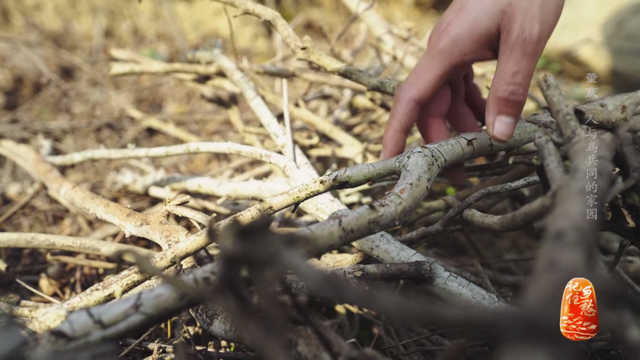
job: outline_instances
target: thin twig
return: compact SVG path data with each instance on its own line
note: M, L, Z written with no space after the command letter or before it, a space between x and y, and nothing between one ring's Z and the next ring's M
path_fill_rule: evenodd
M286 79L282 79L282 83L283 113L287 138L289 139L288 150L287 155L295 164L296 162L295 141L294 141L291 127L291 123L289 115L288 96L288 88Z
M15 281L22 286L34 293L54 303L60 304L61 302L58 300L49 296L34 288L25 283L19 279L16 278Z
M0 224L3 222L20 209L32 200L35 195L42 189L42 182L36 182L29 190L27 194L18 202L4 213L0 218Z
M236 46L235 42L235 38L232 20L227 8L226 4L223 8L228 25L230 33L230 38L233 52L236 63L240 62L239 61L239 57Z
M139 338L128 347L119 355L118 354L118 358L122 358L132 350L139 344L150 334L159 326L159 324L152 327Z

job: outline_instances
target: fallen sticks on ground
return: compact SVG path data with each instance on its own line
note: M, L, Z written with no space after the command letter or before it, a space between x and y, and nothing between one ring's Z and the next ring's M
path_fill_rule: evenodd
M356 186L378 178L400 173L401 178L393 191L385 197L369 205L344 214L335 216L324 222L313 225L307 230L300 230L313 241L306 241L301 245L308 248L310 255L316 255L329 248L348 241L353 241L377 231L398 225L417 207L428 191L430 183L442 168L479 156L502 150L513 149L531 141L537 130L536 126L520 121L512 140L505 144L494 144L485 132L468 134L412 150L396 158L378 163L383 167L378 169L372 164L359 165L331 174L325 179L316 180L316 190L312 193L318 194L331 190L327 185L332 183L336 186ZM104 149L94 150L50 158L53 162L67 165L77 161L85 161L89 159L112 159L145 156L164 156L190 153L222 151L214 143L191 143L187 144L155 149ZM464 301L479 302L485 306L494 306L496 300L494 296L464 280L456 281L449 272L442 269L433 285L444 297L452 301ZM387 262L424 261L428 259L394 240L385 251L380 246L371 248L382 252L371 255ZM282 166L285 172L290 171L300 174L300 170L287 165L282 155L271 154L260 154L259 160L267 159ZM250 221L264 212L260 211L246 218L249 213L257 211L255 207L238 215ZM431 174L426 178L420 169L427 169ZM236 154L247 154L253 156L254 152L245 150ZM322 239L309 235L315 233L324 234ZM225 144L224 152L233 146ZM360 225L368 222L368 226L363 229ZM288 207L295 203L285 202ZM238 145L241 149L249 148ZM317 227L324 228L318 232ZM369 249L363 245L365 252Z
M245 13L253 15L264 21L269 22L280 35L298 59L311 62L320 66L329 72L366 86L368 90L377 91L387 94L393 94L400 83L393 79L381 79L373 76L365 71L346 64L320 51L312 44L311 39L307 37L300 39L291 28L285 19L277 12L266 6L251 2L242 0L215 0L221 3L233 6Z
M0 141L0 153L23 167L30 175L44 184L50 194L64 205L73 209L77 209L84 213L118 226L127 236L134 235L146 238L155 242L164 248L180 241L189 234L185 229L176 225L171 225L160 214L154 215L147 215L138 213L126 207L103 198L65 179L58 170L44 160L30 147L6 139ZM164 231L158 231L160 225Z

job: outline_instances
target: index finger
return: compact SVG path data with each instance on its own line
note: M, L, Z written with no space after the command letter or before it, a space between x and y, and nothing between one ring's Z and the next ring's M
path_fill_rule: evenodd
M401 86L397 88L389 120L382 141L384 158L389 158L397 155L404 151L407 135L417 120L422 106L429 101L444 84L453 68L452 62L443 55L447 53L439 49L434 49L430 47L432 51L428 49Z

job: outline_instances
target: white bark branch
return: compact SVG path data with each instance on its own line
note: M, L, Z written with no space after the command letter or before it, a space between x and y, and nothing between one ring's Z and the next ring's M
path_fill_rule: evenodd
M0 233L0 248L17 248L36 249L57 250L74 252L108 257L112 257L119 251L129 251L138 253L145 256L151 256L157 252L131 245L117 243L88 238L46 234L32 233ZM123 260L134 263L135 259L129 255L124 255Z
M224 181L208 177L193 177L180 181L173 182L169 179L168 186L174 190L183 190L191 193L195 193L235 199L261 199L273 196L290 189L286 179L282 178L258 180L236 181Z
M161 147L149 148L121 149L100 149L88 150L64 155L52 156L47 157L46 160L50 163L57 166L68 166L92 160L104 159L108 159L112 160L147 157L164 157L190 154L207 153L225 154L242 156L276 165L282 168L286 167L289 161L286 157L266 150L233 143L194 142L185 144Z
M515 149L532 141L539 127L522 121L518 125L512 139L508 143L495 144L485 132L470 133L417 148L395 158L401 176L395 188L383 198L360 208L332 217L327 220L300 230L297 234L312 240L301 244L311 254L315 254L348 241L353 241L369 234L402 224L418 207L427 194L434 179L443 168L480 156L503 150ZM463 303L470 302L483 307L501 307L505 304L494 295L449 272L434 262L434 280L431 284L434 291L444 298L455 303ZM354 246L383 262L433 261L392 238L388 242L384 236L376 234L377 238L369 237L355 242Z

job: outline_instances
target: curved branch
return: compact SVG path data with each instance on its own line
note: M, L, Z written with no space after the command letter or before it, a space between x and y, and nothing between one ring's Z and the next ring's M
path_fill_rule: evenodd
M157 252L131 245L117 243L89 238L33 233L0 233L0 248L16 248L37 249L58 250L89 254L107 257L113 257L119 251L129 251L138 253L144 256L151 256ZM130 256L126 255L122 258L129 262L135 262L135 259Z
M380 199L342 215L334 216L323 222L314 224L296 233L312 240L300 245L311 254L316 254L322 251L382 230L397 226L402 223L417 209L429 190L432 182L442 169L467 160L499 151L515 149L531 141L538 128L522 120L518 125L512 138L508 143L494 144L486 132L470 133L413 149L395 158L400 173L400 178L393 190ZM415 251L410 249L411 255L403 259L395 259L396 262L405 262L415 256ZM388 259L383 258L385 262L395 262Z
M458 204L435 224L431 226L418 229L401 237L401 242L411 242L429 235L445 231L453 219L468 208L487 196L500 193L508 192L535 185L539 183L539 180L537 176L532 176L527 178L521 179L514 182L488 187L478 191Z
M394 189L381 199L351 211L336 215L323 222L312 225L295 233L305 240L299 245L310 255L316 255L328 249L373 233L399 225L403 222L417 209L429 190L432 182L443 168L480 156L499 151L514 149L532 141L539 128L522 120L518 125L513 137L509 142L501 144L494 143L485 132L470 133L411 150L395 158L397 166L401 172L400 178ZM452 274L436 263L433 264L435 280L430 284L435 292L453 303L472 302L484 307L501 307L505 305L494 295ZM359 240L354 243L358 248L384 262L428 261L429 259L409 247L392 244L395 253L376 251L376 243Z
M474 209L468 209L463 211L463 218L467 221L475 225L497 231L513 231L543 218L553 206L554 200L553 193L551 192L539 198L506 215L496 215L486 214Z

